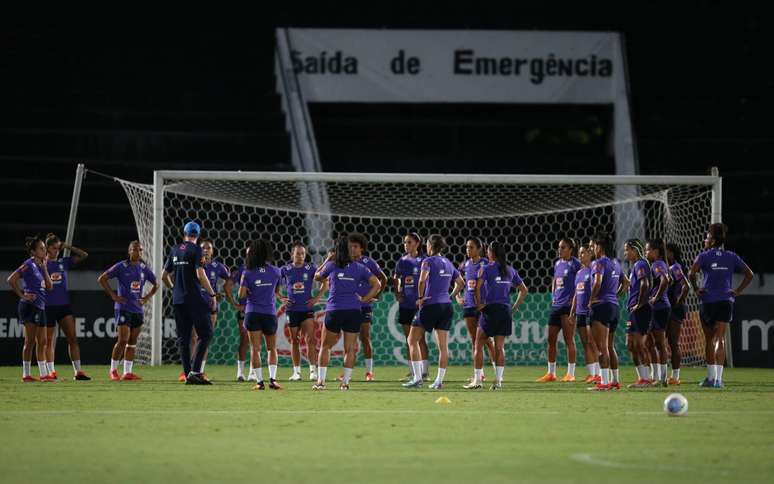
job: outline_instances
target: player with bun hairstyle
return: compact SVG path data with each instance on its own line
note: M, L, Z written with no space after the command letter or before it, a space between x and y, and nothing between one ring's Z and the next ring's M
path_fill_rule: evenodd
M114 301L115 319L117 326L117 340L112 350L111 365L109 376L111 380L138 380L142 378L133 372L133 363L137 341L144 321L143 306L150 301L158 289L155 275L142 258L143 247L137 239L129 243L128 252L128 258L113 265L98 277L98 282L108 296ZM123 375L119 377L117 369L121 359L125 360ZM109 279L116 279L118 289L117 294L108 283ZM152 284L151 290L143 296L143 292L146 282Z
M598 383L599 377L598 351L591 334L591 323L588 319L589 313L588 302L591 289L591 264L594 259L593 251L589 245L581 245L579 252L579 259L581 263L581 267L576 274L575 281L575 290L571 307L570 318L575 320L579 336L584 349L585 360L588 373L585 383Z
M408 342L408 337L410 333L411 324L415 319L417 311L418 284L421 264L423 259L420 250L422 239L417 232L409 232L403 238L404 255L397 261L393 275L393 286L399 305L398 319L406 338L407 356L409 363L409 374L401 380L405 382L414 379L410 361L410 350ZM422 338L419 342L422 364L423 380L427 378L428 370L428 349L426 340Z
M491 243L487 249L488 264L480 268L476 286L475 301L482 315L477 332L474 356L474 380L463 387L467 389L480 389L483 373L483 347L490 338L494 338L496 370L494 382L490 389L497 390L502 388L503 376L505 364L504 342L506 337L512 334L513 321L512 316L522 304L529 290L519 275L508 262L504 245L496 241ZM510 293L512 288L516 288L519 293L517 301L511 306L510 301ZM485 286L487 290L483 299L481 289Z
M647 240L645 247L645 254L648 261L651 265L652 279L653 280L649 302L652 309L652 316L649 335L653 341L657 354L658 360L653 361L655 372L654 385L667 387L667 353L666 330L670 318L671 306L668 296L668 289L672 281L669 268L665 262L666 252L664 241L658 238Z
M592 334L595 344L599 351L600 383L591 389L598 391L607 391L618 387L611 383L611 367L610 340L609 335L613 332L618 323L618 315L619 309L617 295L620 286L621 270L617 260L609 258L607 254L612 253L612 240L608 234L603 231L594 236L592 248L596 258L591 265L591 294L589 300L589 319L592 323Z
M680 385L681 352L679 344L681 333L682 323L686 316L686 309L685 302L689 289L688 281L685 275L685 268L680 247L674 243L667 243L666 248L666 255L672 280L668 293L671 309L670 317L667 329L667 340L670 348L672 369L671 377L667 380L669 385Z
M567 357L568 365L566 375L562 378L563 382L575 382L576 350L574 337L575 331L575 321L570 317L572 298L574 294L574 284L576 275L581 266L580 261L575 257L576 249L576 244L573 239L565 237L559 241L558 250L559 257L554 264L554 276L552 280L552 303L548 326L548 372L536 381L540 383L557 381L556 372L557 344L559 331L562 332L567 351Z
M425 338L426 333L435 331L436 341L439 351L439 364L437 377L429 388L439 390L443 388L443 382L448 364L448 334L454 314L451 301L464 287L464 282L457 269L442 253L446 246L445 239L441 235L435 234L428 238L426 246L428 256L422 262L419 281L418 316L414 321L409 335L410 353L414 375L412 381L403 384L404 388L418 388L422 386L422 367L419 340ZM453 281L454 287L450 296L449 289Z
M85 381L92 379L81 370L81 363L80 350L75 329L75 322L71 308L67 284L69 271L88 257L88 253L78 248L63 242L54 233L48 233L45 240L47 255L47 268L54 286L47 296L46 307L48 352L47 361L49 368L49 374L57 378L57 373L54 365L57 334L57 323L67 339L69 354L74 372L74 380ZM73 255L65 257L60 257L61 249L70 249Z
M696 257L689 271L688 278L693 288L697 288L695 277L700 271L703 276L702 288L695 289L701 302L700 316L705 337L707 376L699 385L703 387L723 388L723 367L725 360L725 337L728 325L732 322L734 300L752 281L754 274L747 264L734 252L726 250L727 227L719 222L709 226L704 243L706 249ZM741 272L744 276L737 288L731 289L732 277L734 272Z
M18 309L19 322L24 326L24 341L22 353L23 371L22 381L26 383L38 381L31 373L32 348L35 343L40 376L40 381L56 381L55 377L49 375L48 368L46 364L47 353L46 324L46 315L45 311L47 292L51 290L53 286L46 264L46 249L44 241L37 236L26 238L25 245L29 258L7 278L7 282L19 298ZM20 288L18 283L21 278L24 283L24 290Z
M291 352L293 371L289 381L298 381L302 379L300 362L301 358L300 340L303 334L307 345L307 359L309 363L309 376L310 380L316 381L317 342L315 333L314 316L314 306L318 304L326 285L325 281L321 284L316 295L312 296L315 283L314 278L317 268L315 264L307 260L307 253L306 248L302 242L296 240L291 247L291 261L281 268L281 274L285 289L285 296L288 300L286 313L290 330Z
M485 246L478 237L471 236L466 239L466 254L468 258L459 267L459 271L465 282L465 291L456 297L457 301L463 308L463 316L471 341L472 352L475 353L475 348L479 322L481 314L475 303L475 293L480 269L487 264L486 254L481 254ZM496 367L494 342L488 338L484 341L494 371ZM482 287L482 299L486 294L486 287ZM485 377L482 372L480 381L485 381ZM469 382L473 381L475 375Z
M627 333L630 339L632 356L639 359L641 364L638 368L638 380L628 387L633 388L644 388L652 385L644 362L649 360L645 339L649 331L652 312L648 299L651 286L651 269L645 257L643 242L638 239L628 239L624 246L625 254L631 268L628 279L628 297L627 306L629 313L627 324Z

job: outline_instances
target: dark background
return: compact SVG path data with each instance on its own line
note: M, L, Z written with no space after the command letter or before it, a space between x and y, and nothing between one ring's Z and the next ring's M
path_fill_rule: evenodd
M640 174L705 174L716 165L724 178L724 220L730 227L728 247L739 252L756 272L774 271L774 263L764 255L774 240L770 227L774 221L769 195L774 175L769 159L773 147L770 109L774 79L768 68L770 39L762 9L755 4L654 4L632 8L454 2L439 4L392 2L369 7L320 2L297 11L255 3L251 9L156 7L152 8L42 11L4 17L0 31L0 157L5 172L0 182L0 267L12 269L24 258L23 235L53 231L64 235L76 161L92 169L141 182L150 182L154 169L290 170L290 147L273 74L274 28L281 26L312 27L563 30L621 31L625 37ZM517 105L391 105L344 104L312 106L311 112L325 171L385 171L543 173L614 173L609 140L612 115L607 107L553 106L547 109ZM84 268L98 271L124 253L127 241L137 237L124 192L113 182L89 175L84 188L75 241L92 253Z

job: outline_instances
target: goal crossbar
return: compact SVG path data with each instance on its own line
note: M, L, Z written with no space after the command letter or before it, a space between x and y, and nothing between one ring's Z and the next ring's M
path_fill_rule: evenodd
M184 189L186 182L202 183L206 181L288 183L298 182L339 184L370 184L458 185L493 186L515 185L530 186L620 186L621 195L627 198L633 194L636 199L637 186L644 187L704 186L711 195L711 222L721 222L721 197L722 179L714 168L711 176L626 175L538 175L492 174L438 174L295 172L237 171L202 171L166 170L154 172L154 186L143 186L153 190L148 196L152 201L151 229L148 235L152 240L152 265L155 273L160 274L163 268L164 255L165 211L165 196L176 193L175 184L180 183L180 189ZM162 324L160 319L163 312L162 298L154 298L152 303L151 342L150 362L155 365L162 363Z

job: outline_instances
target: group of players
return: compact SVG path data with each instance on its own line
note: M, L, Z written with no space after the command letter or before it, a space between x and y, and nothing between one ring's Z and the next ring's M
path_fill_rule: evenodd
M558 333L562 332L566 345L568 365L563 382L575 382L576 351L574 336L576 327L583 346L588 373L586 383L595 383L593 390L601 391L621 389L618 358L613 342L619 319L618 294L625 294L628 314L626 319L627 345L637 372L637 379L629 388L644 388L656 386L680 385L680 371L681 353L679 345L682 324L687 315L686 300L690 290L694 289L700 300L700 318L705 338L705 357L709 374L699 384L704 387L722 388L722 371L725 360L725 338L727 326L733 319L734 298L752 281L753 273L738 255L724 249L727 228L722 224L711 224L706 234L703 251L698 255L686 276L679 246L656 238L643 242L637 239L628 239L624 245L624 253L630 269L628 274L624 273L619 261L611 256L611 240L607 234L598 234L587 244L579 248L580 261L573 256L575 242L570 238L559 242L559 258L555 263L552 290L553 294L548 333L548 372L536 381L542 383L557 381L556 360ZM734 272L743 272L743 278L736 290L731 288ZM667 379L667 357L671 353L672 375ZM700 288L695 279L700 271L704 277Z
M182 367L180 379L188 384L211 384L204 373L207 350L218 316L221 296L237 310L240 333L237 366L237 381L255 380L257 389L278 389L276 332L278 311L286 311L291 334L293 370L290 380L301 380L300 339L305 338L313 390L325 389L331 348L343 337L344 363L339 389L349 390L359 338L365 362L366 382L374 379L371 337L372 305L388 287L388 278L377 262L367 256L367 238L357 233L338 239L334 249L319 267L308 260L305 246L299 242L292 244L289 262L281 267L274 265L273 246L263 238L249 243L243 265L231 272L215 258L213 242L199 239L201 226L191 221L184 226L184 241L170 249L161 278L172 294ZM692 288L700 298L708 374L700 385L721 388L726 327L732 320L734 299L752 280L753 272L735 253L725 250L726 227L713 223L707 231L704 248L685 275L679 247L659 239L626 241L624 250L630 269L627 276L613 253L611 236L601 232L584 245L569 238L560 239L552 284L552 302L548 325L548 371L538 382L556 382L557 337L561 331L566 346L568 366L563 382L575 382L576 351L575 332L579 334L593 391L620 389L618 359L612 339L619 322L619 294L627 293L627 345L638 372L634 388L680 384L680 328L686 316L685 299ZM442 390L448 361L448 334L454 315L452 300L460 304L473 349L473 376L463 388L480 389L483 385L485 347L494 368L493 391L502 388L505 360L504 341L512 332L513 316L528 295L527 286L509 261L505 245L496 241L486 245L476 237L466 239L466 260L457 268L444 256L446 245L442 235L429 235L422 255L422 237L412 231L403 237L404 255L397 261L391 282L399 305L399 321L405 334L411 370L402 384L406 388L420 388L428 375L427 333L435 334L439 355L437 376L429 388ZM44 239L27 238L29 257L7 280L19 297L19 321L24 325L23 382L38 381L31 374L32 351L35 346L41 381L55 381L54 352L57 322L67 338L76 381L89 379L80 368L79 350L67 292L67 272L89 255L84 251L64 244L52 233ZM141 380L133 371L134 355L143 320L143 308L158 290L157 278L143 260L140 241L129 244L128 258L115 264L99 276L98 282L114 303L118 337L111 356L110 380ZM325 319L317 352L313 310L326 292ZM264 383L260 345L267 345L269 384ZM731 290L732 273L741 272L745 275L737 288ZM667 353L671 353L672 375L667 379ZM61 249L70 249L74 255L60 258ZM249 373L246 369L247 348L251 348ZM704 282L699 289L695 279L700 271ZM224 281L222 294L216 293L219 278ZM117 292L112 289L108 280L116 278ZM122 376L117 372L121 359L125 362ZM519 292L511 305L511 291Z

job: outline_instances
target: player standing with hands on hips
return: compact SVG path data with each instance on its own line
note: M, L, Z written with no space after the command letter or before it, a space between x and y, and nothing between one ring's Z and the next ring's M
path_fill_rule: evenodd
M205 385L212 383L202 375L202 362L212 336L212 326L210 314L216 304L215 293L202 266L203 256L201 247L196 243L201 231L200 225L192 221L184 225L184 241L171 249L165 265L162 280L167 281L166 275L174 271L173 301L178 343L183 371L187 375L186 384ZM191 333L195 327L198 339L192 363L191 356ZM202 288L211 299L209 307L202 297Z

